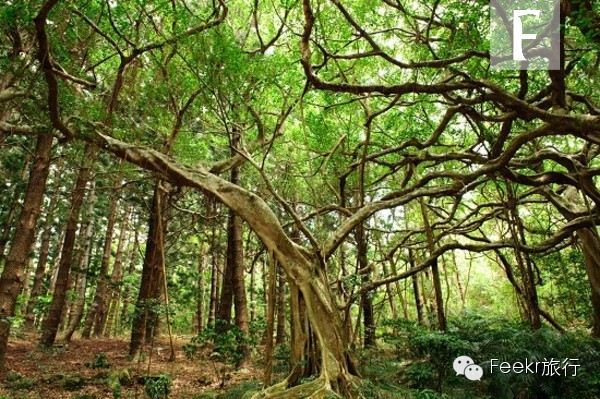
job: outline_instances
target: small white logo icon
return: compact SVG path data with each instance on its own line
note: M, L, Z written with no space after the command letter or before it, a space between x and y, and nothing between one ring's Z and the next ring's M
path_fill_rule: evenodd
M453 368L457 375L464 375L468 380L475 381L479 381L483 375L483 369L478 365L474 363L473 359L467 356L458 356L453 362Z
M523 51L522 43L523 39L535 40L538 36L535 34L527 34L523 33L523 25L521 19L521 17L528 15L539 16L542 12L539 10L513 10L513 60L526 61Z

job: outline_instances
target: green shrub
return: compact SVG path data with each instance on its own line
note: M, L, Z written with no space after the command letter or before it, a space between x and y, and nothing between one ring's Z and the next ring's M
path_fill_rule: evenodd
M110 368L111 366L107 356L104 352L101 352L97 354L96 355L93 362L90 362L86 363L86 367L88 367L94 369L103 369Z
M9 371L6 375L5 379L6 385L9 389L18 390L26 390L30 389L35 386L36 382L33 379L25 377L18 373L13 371Z
M394 348L394 356L411 359L410 365L402 370L409 385L413 387L433 389L437 392L452 392L454 396L469 397L524 398L544 397L550 399L577 398L600 398L600 386L600 342L581 332L560 333L547 327L535 330L522 323L471 314L467 314L460 318L450 320L448 330L444 332L433 331L413 323L390 321L386 323L387 330L382 339ZM540 361L553 358L559 360L575 358L580 366L577 377L545 376L540 373L535 374L515 373L503 374L496 371L490 374L490 362L492 358L510 362L529 360ZM468 355L485 370L481 383L474 383L461 376L456 376L452 368L453 359L460 355Z
M243 333L237 326L228 324L218 320L215 325L206 328L197 336L192 339L191 343L200 346L205 346L212 344L212 351L211 358L217 361L234 366L238 366L242 359L243 354L239 347L246 346L250 346L252 343L248 336Z
M217 399L243 399L248 393L252 393L260 390L261 386L261 383L257 381L245 381L228 389L223 393L216 396Z
M172 381L171 377L165 374L160 374L156 376L148 376L144 377L144 387L146 395L151 399L165 399L169 396L171 389Z
M78 375L71 375L67 376L64 376L64 377L60 384L65 390L70 391L74 391L82 389L85 385L85 379L82 377Z

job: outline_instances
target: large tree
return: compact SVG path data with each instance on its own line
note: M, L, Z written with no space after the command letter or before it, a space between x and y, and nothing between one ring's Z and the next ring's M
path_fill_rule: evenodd
M157 18L137 15L135 5L102 6L84 10L47 1L36 12L37 61L44 75L48 121L64 141L84 141L88 151L109 153L152 173L156 181L151 202L145 266L132 333L132 355L139 349L145 329L140 328L143 300L159 297L165 280L165 220L170 189L190 188L230 209L230 266L240 260L241 219L284 270L290 294L292 371L284 381L267 389L256 397L324 397L329 393L357 397L359 378L350 347L355 340L350 309L360 300L366 346L377 340L371 300L379 288L414 276L417 311L432 313L442 331L446 325L441 278L444 255L456 250L496 253L525 308L532 327L539 327L543 319L560 328L539 304L536 255L560 251L576 233L583 246L590 285L596 294L598 263L592 249L596 244L600 193L597 187L600 122L594 73L587 66L597 56L596 13L584 3L570 3L569 22L562 51L563 68L558 71L491 71L484 39L488 19L472 11L478 3L432 2L407 6L399 1L385 1L373 7L362 2L304 1L297 4L266 6L259 2L203 3L190 10L174 1L171 7L154 10ZM61 52L57 36L61 27L47 24L51 12L69 19L85 43L71 43L79 51ZM53 341L62 306L57 290L44 334L47 344ZM532 229L525 208L550 215L547 229ZM566 207L559 198L567 188L578 190L584 209ZM36 134L36 127L14 123L2 129L11 134ZM381 263L399 260L409 267L373 273ZM227 268L225 285L243 280L238 266ZM224 292L221 309L224 317L230 318L232 293ZM71 215L64 243L71 243L78 217ZM380 251L371 250L381 229L387 241ZM58 284L68 280L68 264L60 262ZM301 385L301 376L318 372L317 378ZM78 205L80 186L76 183L72 203ZM318 344L318 351L305 350L312 341ZM76 77L89 72L92 82ZM356 267L350 271L348 259L356 259ZM252 24L240 15L251 15Z

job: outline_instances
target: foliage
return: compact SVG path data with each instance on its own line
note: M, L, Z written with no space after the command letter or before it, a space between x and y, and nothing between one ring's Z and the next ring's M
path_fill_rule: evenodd
M86 363L86 367L88 367L94 369L106 369L111 367L110 361L109 361L107 356L105 352L101 352L97 354L96 354L93 361L91 362Z
M5 379L7 387L11 389L18 390L28 390L35 386L36 383L35 380L26 377L18 373L13 371L9 371L6 375Z
M243 354L240 348L252 344L252 342L247 335L236 326L221 321L217 321L214 326L208 326L186 346L186 356L195 352L194 345L202 347L211 346L211 352L210 357L215 361L223 363L232 366L238 366L243 359Z
M258 391L261 387L261 383L258 381L249 380L251 381L245 381L228 388L225 392L221 393L216 396L216 399L244 399L249 396L254 392Z
M525 397L542 392L550 398L562 398L571 397L592 398L600 395L600 377L595 372L600 366L600 343L579 332L569 332L561 334L546 327L533 331L529 326L510 320L487 318L474 314L467 314L457 319L452 319L447 332L431 331L421 326L401 321L388 321L387 326L394 326L394 332L389 332L383 336L384 341L393 346L395 354L402 353L407 355L407 361L411 362L405 369L395 368L412 386L422 388L428 387L442 392L465 391L482 395L486 393L494 397ZM559 360L576 358L581 366L576 377L554 376L545 376L538 374L490 373L490 359L513 362L526 359L534 361L553 358ZM463 377L454 375L452 368L453 359L460 355L468 355L485 370L482 382L475 386Z
M164 399L168 398L171 391L172 381L171 376L164 374L160 374L155 376L144 376L144 390L149 399Z

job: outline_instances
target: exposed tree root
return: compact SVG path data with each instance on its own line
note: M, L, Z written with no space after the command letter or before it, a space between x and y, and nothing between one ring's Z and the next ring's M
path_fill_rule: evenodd
M353 376L346 376L346 386L342 392L337 392L339 384L332 385L330 379L321 374L318 378L293 387L288 387L288 377L279 383L254 394L250 399L331 399L335 398L354 399L361 399L362 397L358 392L358 388L360 384L360 378Z

